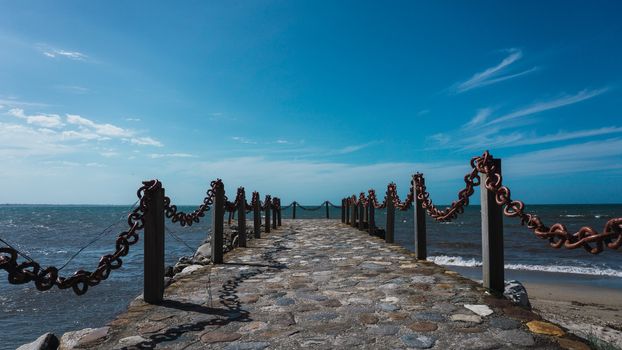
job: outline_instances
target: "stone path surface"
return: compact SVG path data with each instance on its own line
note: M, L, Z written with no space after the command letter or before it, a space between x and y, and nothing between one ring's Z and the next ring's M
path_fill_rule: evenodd
M126 312L110 323L108 329L99 330L100 334L105 334L80 345L87 348L104 349L135 349L146 348L169 349L333 349L359 348L364 349L507 349L530 348L553 349L590 349L555 326L541 321L539 316L508 301L487 295L478 284L432 263L416 261L413 254L396 245L392 245L334 220L284 220L281 228L249 242L249 247L236 249L225 256L225 265L191 266L174 277L174 282L165 290L165 303L157 306L144 303L139 296Z

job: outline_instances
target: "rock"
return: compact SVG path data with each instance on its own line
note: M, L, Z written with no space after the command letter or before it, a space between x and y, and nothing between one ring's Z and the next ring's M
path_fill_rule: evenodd
M188 275L202 268L204 266L202 265L198 265L194 264L196 265L190 265L186 267L180 272L175 276L180 277L187 275Z
M379 321L378 317L372 314L362 314L359 318L360 322L364 324L375 324Z
M436 337L421 335L414 333L404 335L400 338L405 345L409 347L420 349L427 349L433 347L437 339Z
M470 310L476 314L483 317L487 316L493 313L493 309L492 311L488 306L484 305L477 305L465 304L464 307Z
M589 346L581 342L569 339L563 338L559 338L558 341L559 345L564 349L569 350L589 350L590 348Z
M371 326L367 328L367 332L368 334L384 336L393 335L397 334L399 330L399 326L387 325L379 325L377 326Z
M515 280L505 281L505 286L503 295L513 303L513 304L521 306L526 308L531 309L531 307L528 296L527 291L523 285L519 281Z
M287 306L295 304L295 300L291 298L287 298L283 297L275 300L275 304L281 306Z
M142 337L140 336L129 336L131 337L127 337L120 339L115 349L119 349L123 348L132 347L136 346L142 343L146 344L146 343L150 342L150 340Z
M44 334L39 337L34 341L30 343L22 345L16 349L18 350L56 350L60 343L57 337L53 334L48 332Z
M490 319L490 326L494 328L502 329L503 330L507 330L519 328L521 323L513 319L502 317L495 317Z
M61 336L59 350L65 350L74 349L82 346L86 344L94 342L102 339L108 335L109 327L103 327L99 328L87 328L80 330L66 333Z
M504 342L516 345L525 346L533 346L535 343L534 337L530 334L518 329L514 329L512 330L504 330L499 332L495 334L495 337Z
M270 342L235 342L228 345L223 349L228 350L261 350L266 348L270 346Z
M268 324L264 322L258 321L253 321L248 323L239 329L240 332L245 333L252 333L267 328Z
M407 327L416 332L430 332L434 331L438 329L438 325L435 323L424 321L420 321L422 322L415 322Z
M480 324L482 321L481 317L476 315L456 314L454 314L449 318L453 321L471 322Z
M539 334L551 335L561 337L566 333L562 329L555 325L547 322L541 321L531 321L526 324L531 332Z
M382 303L378 305L378 307L379 309L386 312L390 312L395 311L400 309L400 307L394 304L384 303Z
M445 320L444 316L441 314L437 312L421 312L415 314L411 316L414 320L420 320L437 322L441 322Z
M239 339L242 335L238 333L232 332L210 331L199 334L199 339L204 343L232 342Z
M202 262L206 260L210 261L211 257L211 243L207 243L200 246L199 247L195 253L192 260L193 263Z

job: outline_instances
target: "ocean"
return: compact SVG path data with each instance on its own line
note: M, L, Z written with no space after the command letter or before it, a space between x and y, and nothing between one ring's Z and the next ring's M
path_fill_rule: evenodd
M122 269L114 270L108 279L89 289L85 295L77 296L70 290L60 290L56 287L46 292L38 292L32 283L21 285L9 285L5 271L0 271L0 349L13 349L22 344L32 341L45 332L53 332L59 336L68 331L89 327L103 326L126 308L130 301L142 292L142 238L124 259ZM94 270L100 256L113 251L116 235L127 227L126 218L131 206L2 205L0 209L0 237L16 247L44 266L63 266L81 247L93 242L62 269L62 275L69 275L79 269ZM591 255L582 249L572 250L550 248L547 241L538 239L515 219L506 218L504 223L506 278L545 280L552 284L558 281L622 289L621 251L607 249L599 255ZM473 279L481 279L481 239L479 206L471 206L453 223L436 223L428 218L428 259L455 269ZM574 231L585 225L601 230L608 219L622 215L622 205L534 205L526 208L537 213L546 224L561 222ZM184 228L167 221L166 248L166 263L171 266L182 256L192 254L208 233L211 221L208 213L203 222ZM413 211L396 212L396 243L413 250ZM325 209L306 211L298 207L297 218L325 218ZM383 227L385 215L384 211L376 211L377 226ZM330 217L340 219L340 209L330 208ZM291 218L291 209L283 210L283 218ZM180 207L184 211L192 211L194 207Z

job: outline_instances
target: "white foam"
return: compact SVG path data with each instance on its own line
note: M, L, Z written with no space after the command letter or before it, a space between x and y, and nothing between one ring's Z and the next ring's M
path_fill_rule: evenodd
M559 216L563 217L573 218L578 217L586 217L586 215L578 214L566 214L562 215Z
M591 275L602 276L622 277L622 271L609 268L585 267L558 265L544 265L522 264L505 264L505 269L514 270L537 271L559 273L565 273ZM428 260L440 265L470 267L478 267L482 266L482 262L472 258L468 259L458 256L448 256L442 255L428 257Z

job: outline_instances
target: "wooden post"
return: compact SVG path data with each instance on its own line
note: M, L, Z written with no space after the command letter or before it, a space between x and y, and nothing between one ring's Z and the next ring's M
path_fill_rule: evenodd
M279 228L281 225L282 227L282 219L281 215L282 213L281 202L280 198L278 199L279 209L277 211L277 218Z
M211 248L212 252L212 262L215 264L222 264L224 253L223 249L224 239L223 235L224 233L224 222L225 200L224 198L225 194L223 182L217 182L214 188L214 196L212 228Z
M260 230L261 222L261 212L259 206L259 202L260 202L259 198L259 193L255 192L253 194L253 210L254 232L254 238L261 238L261 228Z
M350 201L347 197L345 200L345 206L346 222L344 222L348 225L350 225L351 218L350 217Z
M418 193L415 187L414 211L415 245L415 254L417 259L421 260L425 260L427 257L427 253L426 220L426 213L422 206L422 200L418 199ZM413 181L413 187L414 185L414 179Z
M247 247L246 221L246 202L245 191L243 187L238 189L238 192L241 192L237 210L238 214L238 241L240 247Z
M503 293L504 289L504 256L503 233L503 216L502 207L496 203L494 192L487 190L484 185L488 176L484 174L480 175L481 206L482 228L482 260L483 266L482 270L484 287L495 293ZM497 174L501 175L501 159L493 159Z
M386 214L386 226L385 243L394 243L394 235L395 219L395 215L394 196L392 192L387 193Z
M352 227L356 227L357 223L357 204L355 203L355 199L351 200L351 221L350 223Z
M325 202L326 210L326 219L329 219L329 202L327 201Z
M375 208L374 206L370 201L368 211L369 209L368 220L368 231L370 235L373 235L375 232L376 227L375 226Z
M346 222L346 204L345 199L342 199L341 202L341 222L344 223Z
M296 219L296 211L297 203L295 200L292 204L292 219Z
M364 223L365 209L363 201L359 199L359 209L358 214L359 222L358 227L361 231L365 229L364 227Z
M264 212L265 218L265 225L264 223L265 228L265 232L268 233L270 232L270 223L271 217L270 219L271 213L271 196L267 195L265 199L265 214Z
M164 256L165 234L164 197L164 189L160 185L148 193L147 210L144 215L144 301L151 304L159 304L163 301L164 283Z
M278 199L276 196L272 201L272 210L273 208L272 215L272 228L276 230L277 228L277 214L278 208L277 210Z

